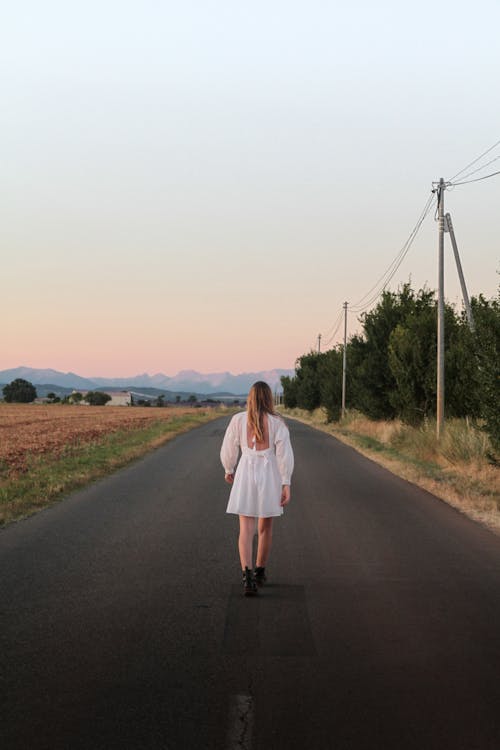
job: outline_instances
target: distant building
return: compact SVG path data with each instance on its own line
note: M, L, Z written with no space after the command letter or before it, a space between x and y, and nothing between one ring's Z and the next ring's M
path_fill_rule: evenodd
M105 391L111 398L111 400L107 402L106 406L131 406L131 393L128 391L121 391L117 392L109 391Z
M101 389L96 389L110 396L111 400L106 403L106 406L130 406L132 402L131 393L130 391L101 391ZM72 395L79 392L82 396L82 399L79 403L83 405L88 405L84 398L90 392L87 390L74 390L70 397L70 401Z

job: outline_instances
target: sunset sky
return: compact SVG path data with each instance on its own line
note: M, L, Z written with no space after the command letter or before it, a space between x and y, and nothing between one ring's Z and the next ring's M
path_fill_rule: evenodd
M316 346L318 332L327 342L345 299L355 305L382 277L406 241L428 199L433 181L453 176L500 139L500 99L498 95L500 2L492 0L403 3L386 0L343 3L283 0L247 3L236 0L28 2L4 6L0 34L2 105L0 233L2 253L0 370L22 365L75 371L82 375L127 376L141 372L174 374L181 369L240 372L293 367L296 357ZM494 297L499 283L500 176L446 190L445 205L452 215L469 292ZM414 288L437 285L437 227L432 209L389 288L411 279ZM446 297L459 306L460 294L450 243L446 237ZM500 170L499 145L462 175L493 162L473 178ZM349 332L360 329L355 313L349 316ZM331 343L341 341L341 327Z

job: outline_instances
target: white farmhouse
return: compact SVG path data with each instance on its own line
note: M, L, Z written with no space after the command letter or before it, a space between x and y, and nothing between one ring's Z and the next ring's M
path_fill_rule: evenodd
M110 405L113 406L130 406L132 402L131 394L130 391L102 391L110 396L111 400L106 403L106 406ZM89 392L88 390L82 390L76 391L75 389L68 399L74 403L78 403L81 405L89 405L84 399ZM76 402L73 397L77 393L81 395Z
M131 395L130 391L123 391L115 392L109 391L108 394L111 398L111 400L107 402L106 406L131 406Z

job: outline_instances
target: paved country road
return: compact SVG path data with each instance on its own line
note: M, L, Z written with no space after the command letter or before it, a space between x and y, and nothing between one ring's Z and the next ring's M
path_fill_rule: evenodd
M181 436L132 465L70 497L66 501L0 532L0 747L4 750L182 750L242 748L249 750L498 750L500 746L500 539L425 492L397 478L324 433L295 422L290 423L296 461L291 505L277 522L269 585L253 600L241 596L236 548L237 518L224 515L228 492L217 457L227 419L218 420Z

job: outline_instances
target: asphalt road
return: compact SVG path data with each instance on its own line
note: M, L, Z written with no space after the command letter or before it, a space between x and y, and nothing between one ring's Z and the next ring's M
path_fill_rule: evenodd
M500 746L500 539L432 496L404 482L328 436L297 423L290 423L296 462L291 505L276 523L269 584L255 600L242 597L236 549L237 519L224 513L228 494L218 457L226 420L218 420L179 437L135 464L69 497L66 501L0 532L0 747L4 750L182 750L242 748L246 750L498 750Z

